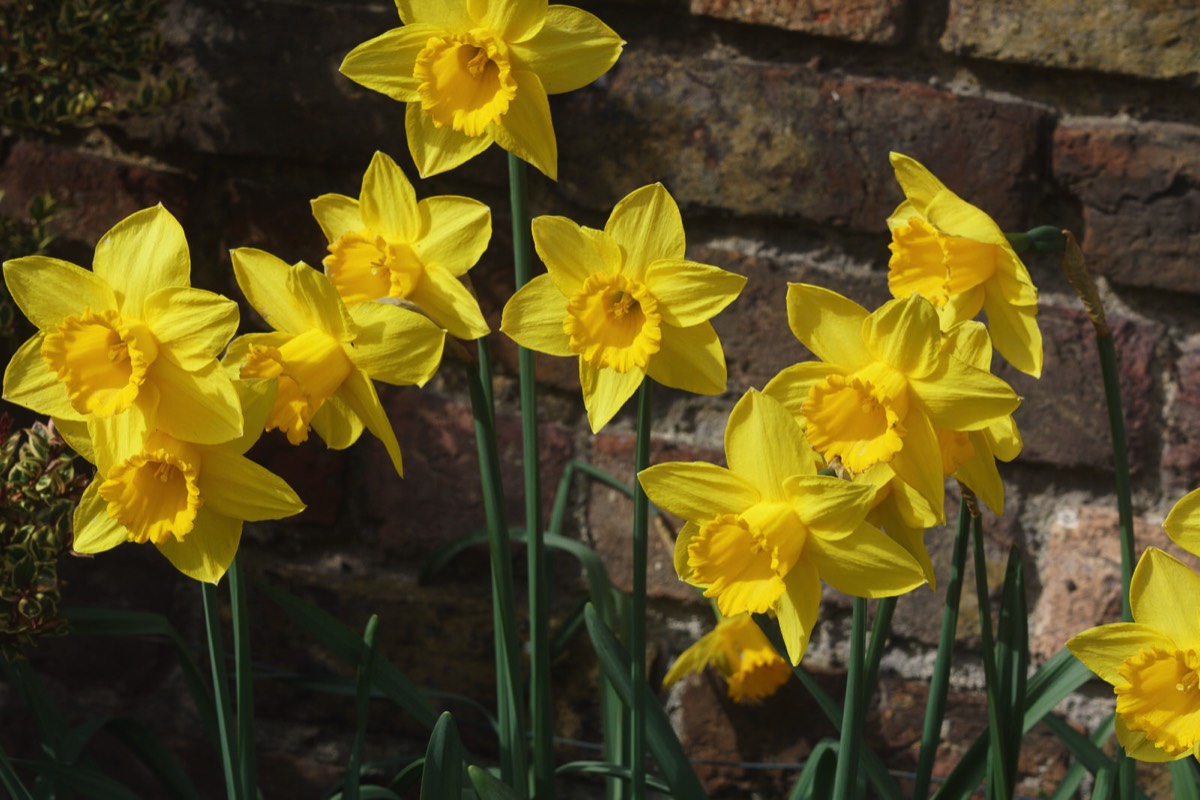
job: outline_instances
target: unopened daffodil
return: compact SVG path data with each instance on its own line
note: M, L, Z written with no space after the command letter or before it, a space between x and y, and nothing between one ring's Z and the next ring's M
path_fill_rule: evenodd
M557 147L547 95L572 91L593 82L615 63L624 42L599 19L579 9L563 5L549 5L543 0L396 0L402 25L360 45L346 56L340 71L355 82L407 104L406 126L409 148L422 178L452 169L487 149L494 142L552 178L557 178Z
M398 474L402 474L401 453L394 433L371 379L398 385L422 385L437 371L446 333L420 313L385 303L360 303L347 310L328 277L302 263L290 266L267 252L242 247L231 254L238 283L250 303L276 332L242 335L231 344L225 360L243 378L275 378L279 384L274 403L265 421L266 430L282 429L294 445L306 440L312 427L330 448L343 449L356 441L365 427L384 444Z
M183 230L174 217L160 205L137 212L117 224L97 243L92 270L46 256L31 256L4 262L4 277L13 299L39 331L15 353L4 374L4 399L66 421L133 413L143 417L147 426L190 441L211 444L230 440L242 434L242 418L236 390L215 360L237 329L237 304L218 295L190 287L190 256Z
M580 226L563 217L538 217L532 224L533 242L548 271L530 281L511 298L503 312L501 330L524 347L554 356L579 356L579 374L590 427L595 433L611 420L647 376L662 384L698 394L718 394L726 388L726 367L722 347L709 320L735 299L745 284L744 277L711 266L685 260L685 236L679 209L664 187L657 184L638 189L617 204L602 231Z
M710 666L716 669L726 681L729 696L736 702L760 701L773 694L792 675L792 669L776 651L751 617L746 614L720 620L714 628L680 654L663 680L663 688L669 687L690 673L697 673Z
M359 199L335 194L322 195L312 201L313 213L329 241L329 254L324 260L325 271L347 306L388 298L412 303L450 334L461 339L476 339L490 332L477 301L460 280L486 250L491 234L490 210L483 203L466 197L438 196L417 201L412 185L391 157L377 151L363 178Z

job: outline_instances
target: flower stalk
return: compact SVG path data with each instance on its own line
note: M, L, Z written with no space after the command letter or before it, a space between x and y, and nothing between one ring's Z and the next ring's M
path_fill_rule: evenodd
M867 598L855 597L853 603L852 628L845 700L833 797L839 800L852 800L856 792L859 755L859 745L861 741L865 694L864 687L864 658L866 646L866 636Z
M243 800L238 776L236 736L232 728L234 721L228 690L228 678L220 622L219 606L216 585L201 581L201 588L206 628L209 657L213 680L219 738L219 745L228 800Z
M632 599L633 611L629 634L631 661L631 677L634 691L629 742L633 800L642 800L645 796L645 707L646 701L645 648L646 588L648 536L649 500L643 487L638 481L634 492L633 545L633 586ZM644 378L639 391L635 453L635 474L649 467L650 428L652 400L652 380Z
M243 799L252 800L257 796L257 786L255 744L253 673L250 649L249 616L247 604L247 587L240 559L236 555L228 574L233 622L237 720L237 752L238 778Z

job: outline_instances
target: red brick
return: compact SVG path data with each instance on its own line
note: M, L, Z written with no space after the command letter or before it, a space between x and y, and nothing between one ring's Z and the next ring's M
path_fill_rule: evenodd
M823 2L811 0L691 0L691 13L755 24L766 25L813 34L862 42L894 44L902 37L909 13L905 0L856 0L852 2Z
M1120 283L1200 294L1200 149L1200 127L1171 123L1141 123L1086 119L1060 125L1054 135L1054 172L1057 180L1078 197L1083 207L1085 231L1082 243L1089 268Z
M1176 364L1175 392L1167 410L1167 424L1164 440L1163 466L1165 481L1178 490L1189 490L1200 486L1200 348L1182 354Z

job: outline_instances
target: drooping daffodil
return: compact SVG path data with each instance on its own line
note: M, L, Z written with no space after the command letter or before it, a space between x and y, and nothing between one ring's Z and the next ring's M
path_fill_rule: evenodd
M737 298L747 279L716 267L685 260L685 235L678 206L661 184L637 189L617 204L602 231L581 226L564 217L546 216L535 218L531 229L536 250L547 267L547 274L535 277L512 296L503 312L501 330L523 347L556 356L577 356L584 402L592 432L599 432L635 392L646 375L667 386L703 395L720 394L726 386L726 367L721 344L709 320Z
M777 616L791 663L799 664L817 620L823 580L846 594L874 598L899 595L925 582L921 566L898 544L864 520L875 493L871 486L817 474L818 460L789 411L772 398L751 389L735 406L729 417L724 439L728 469L701 462L661 464L639 472L638 479L652 503L687 520L676 541L674 561L679 578L705 590L725 616L772 612Z
M360 303L347 310L329 278L303 263L291 266L267 252L243 247L231 253L237 282L250 303L276 332L241 335L230 346L225 361L243 378L275 378L279 384L274 403L265 421L266 430L282 429L293 445L306 440L312 427L330 448L341 449L355 443L365 427L384 444L398 474L402 474L401 453L394 433L371 379L398 385L422 385L434 374L440 362L446 332L419 313L386 303Z
M215 360L237 330L238 310L234 301L190 286L190 256L184 233L178 221L160 205L133 213L106 233L95 248L92 271L45 255L7 260L2 269L11 297L39 331L14 354L4 374L4 399L66 421L133 413L144 418L146 426L189 441L211 444L230 440L242 434L242 417L236 389Z
M977 316L981 309L986 312L990 334L998 351L1015 368L1034 377L1040 376L1043 362L1043 344L1037 321L1037 292L1027 270L1003 232L985 212L958 197L916 160L898 153L890 153L891 163L906 198L887 220L892 236L888 281L891 292L898 299L917 293L938 307L944 329Z
M792 674L792 668L776 651L749 614L743 614L736 617L721 619L714 628L681 653L663 679L663 688L669 687L690 673L697 673L710 666L717 670L726 682L729 696L736 702L748 702L759 701L773 694Z
M341 64L342 73L356 82L406 104L406 130L410 152L423 178L452 169L487 149L494 142L555 180L557 176L557 147L547 95L572 91L593 82L615 64L624 42L598 18L573 6L547 4L544 0L396 0L402 25L354 48Z
M461 279L486 250L491 234L491 216L487 205L467 197L437 196L417 201L413 187L393 159L378 151L364 174L359 199L329 193L312 200L313 213L329 241L329 255L324 258L325 272L348 307L385 298L410 302L458 339L476 339L490 332L478 304Z

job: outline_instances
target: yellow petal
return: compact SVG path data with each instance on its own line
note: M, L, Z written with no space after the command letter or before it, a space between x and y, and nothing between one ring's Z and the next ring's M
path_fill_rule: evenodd
M347 343L354 340L357 330L339 294L328 276L301 262L289 268L285 281L286 291L305 309L307 317L313 321L313 327L340 342Z
M925 378L909 380L909 385L936 427L959 431L979 430L1007 417L1018 407L1020 399L1006 382L983 370L977 369L950 355L943 360L938 369Z
M800 559L784 579L784 591L777 600L776 613L789 659L793 665L798 665L802 659L817 621L821 596L821 586L819 574L815 565L807 559Z
M362 420L335 394L327 398L311 419L311 426L329 448L337 450L344 449L356 442L364 430Z
M945 350L971 366L981 370L990 371L992 359L992 342L986 328L981 322L965 321L952 326L945 334Z
M750 484L728 469L702 462L674 462L649 467L638 474L639 482L648 497L656 506L691 521L705 522L721 514L739 514L762 499L760 493Z
M397 385L423 385L434 375L440 363L446 332L419 313L384 303L362 303L351 309L351 315L360 331L349 354L354 364L375 380Z
M387 155L377 150L364 175L361 190L359 211L368 229L390 241L409 243L416 238L421 228L415 192L410 182L396 163Z
M854 371L873 360L863 340L863 324L869 316L867 311L856 303L832 291L816 286L798 283L789 285L786 297L789 325L797 339L823 361L836 365L848 371Z
M1151 763L1163 763L1178 760L1192 754L1187 751L1173 755L1158 747L1144 732L1131 730L1123 717L1119 716L1115 720L1117 739L1130 758Z
M104 480L102 476L97 476L84 492L75 511L73 520L74 538L71 546L77 553L97 553L107 551L129 540L129 534L125 527L107 514L108 503L98 493L99 486Z
M762 393L781 402L795 418L803 419L803 405L808 398L811 388L831 375L841 375L844 371L839 367L825 362L805 361L784 369L768 382Z
M578 293L589 276L596 274L615 274L621 270L622 256L620 246L604 232L580 226L563 216L539 216L532 221L532 237L538 255L546 265L548 273L563 295L569 298Z
M623 275L640 281L651 263L661 259L683 259L685 252L685 234L678 206L662 184L657 183L635 190L616 204L604 229L620 246L624 255Z
M291 291L288 284L291 267L272 254L253 248L239 248L230 252L237 282L250 304L262 317L266 323L276 330L299 335L318 326L307 305Z
M960 466L954 476L973 491L997 516L1002 516L1004 509L1004 489L1002 480L983 433L979 432L970 432L969 437L977 455Z
M592 433L597 433L612 419L630 397L636 392L644 378L644 373L635 367L624 373L611 369L598 369L589 365L586 361L580 358L579 367L580 379L586 411Z
M1006 462L1013 461L1023 448L1023 439L1013 418L1009 416L991 423L983 432L996 459Z
M419 100L418 90L419 82L414 76L414 69L417 56L431 37L442 33L438 25L423 21L410 23L388 31L357 46L346 56L340 67L341 73L362 86L381 93L401 102L410 103Z
M218 514L240 520L251 521L280 519L300 513L305 506L283 479L261 466L241 455L229 451L223 447L206 448L203 454L203 464L198 480L202 497L207 507Z
M146 380L155 385L161 395L154 422L158 428L176 438L200 444L216 444L239 438L243 431L243 419L238 395L228 374L214 361L206 367L188 371L165 359L158 359L149 367Z
M784 491L798 517L809 530L827 539L849 535L855 531L866 516L876 492L875 487L864 483L854 483L834 477L814 474L815 464L807 465L807 474L793 474L784 479Z
M889 159L897 179L906 197L906 201L912 212L922 215L935 196L947 190L943 183L920 163L908 156L895 152L890 152Z
M944 521L944 475L941 457L941 451L936 434L928 417L915 407L910 409L904 420L905 432L903 446L890 463L897 476L920 494L938 516L938 522Z
M243 432L240 437L222 445L222 449L235 454L244 454L258 441L265 429L266 424L274 405L277 389L277 379L236 379L233 385L238 395L243 415ZM226 369L226 374L237 374Z
M477 137L469 137L449 126L438 128L430 116L424 112L419 102L409 102L406 108L405 126L410 152L422 179L453 169L486 150L494 140L492 133L487 132Z
M712 266L684 260L664 259L650 263L643 279L659 304L659 310L667 324L679 327L688 327L709 320L736 299L746 283L746 277Z
M895 368L909 378L924 378L930 375L938 365L942 341L937 313L929 302L919 295L914 295L902 300L892 300L870 315L862 325L861 336L873 359Z
M170 288L157 291L147 299L145 307L145 321L158 343L160 356L164 356L185 369L200 369L215 359L226 346L236 331L239 321L238 307L234 301L208 291L189 288Z
M922 165L910 157L894 152L889 157L898 181L912 206L945 234L996 244L1007 244L1007 239L992 220L982 211L958 197Z
M1179 500L1169 513L1163 523L1163 527L1174 542L1183 549L1196 555L1200 555L1200 488L1189 493Z
M426 265L422 278L408 298L418 306L436 323L446 329L451 335L463 340L475 340L490 332L476 299L462 282L445 270L435 265Z
M99 474L106 475L119 463L142 451L146 440L151 431L145 413L138 413L139 409L135 409L128 412L103 418L93 417L88 421L88 430L93 442L93 449Z
M369 378L360 370L354 370L338 390L336 394L357 417L365 424L367 429L383 443L387 451L398 476L403 477L401 453L390 421Z
M702 395L714 395L722 393L726 389L727 377L726 365L721 344L711 323L703 322L690 327L680 328L667 325L662 327L658 353L651 355L646 374L663 385Z
M1042 337L1037 322L1037 305L1012 305L988 287L984 302L984 308L987 314L990 333L996 349L1015 368L1034 377L1040 377L1043 364L1043 348Z
M93 266L95 274L104 280L121 296L121 313L128 319L142 319L145 299L161 288L190 286L190 256L183 229L175 218L161 204L136 212L120 222L102 237L95 250Z
M517 85L516 94L499 123L489 125L488 129L499 146L532 165L552 180L557 180L557 144L552 123L547 95L537 74L526 70L513 70L511 74Z
M549 274L537 276L514 294L505 306L502 317L501 330L523 347L556 356L570 356L575 354L570 347L570 340L563 327L567 302Z
M545 23L537 35L525 42L512 44L511 50L516 60L525 68L533 71L539 75L548 94L557 94L576 90L591 83L610 69L619 56L624 43L614 31L592 14L571 6L551 5L547 10Z
M441 30L452 32L469 30L475 26L475 22L469 13L466 0L394 0L401 19L407 27L418 23L434 25Z
M193 530L180 541L172 538L156 545L160 552L182 573L198 581L216 584L225 573L235 556L239 544L243 525L242 520L221 515L206 507L201 507L197 514Z
M71 449L90 463L96 464L96 457L93 445L86 421L80 420L67 420L60 418L53 418L52 421L55 429Z
M814 462L808 445L798 424L788 411L777 401L752 389L743 396L732 410L728 419L724 440L726 458L730 469L758 491L764 502L779 502L788 500L783 483L789 476L811 473Z
M455 277L460 277L476 264L487 248L492 232L490 209L483 203L466 197L448 196L437 196L418 201L421 235L411 246L423 264L431 264L441 267Z
M697 523L689 521L680 530L677 535L673 552L673 561L676 572L680 579L692 583L692 569L688 564L689 550L694 537L699 533L700 527Z
M240 377L240 371L246 360L253 346L280 348L295 336L289 333L274 331L269 333L244 334L239 336L230 343L221 362L223 369L234 377ZM274 383L273 379L269 382Z
M895 596L909 591L924 583L924 574L920 566L904 548L869 523L864 522L849 536L837 538L811 537L805 551L806 556L815 562L821 578L839 591L854 596L872 598Z
M1174 643L1158 629L1143 623L1114 623L1088 629L1068 640L1065 646L1072 654L1105 681L1115 686L1127 682L1120 674L1120 670L1126 660L1137 655L1139 650L1156 648L1173 649Z
M720 642L720 637L717 631L713 630L703 636L696 642L681 653L663 678L662 685L664 689L672 685L688 674L700 672L708 665L717 649Z
M60 382L57 375L49 366L41 354L44 335L39 333L22 344L6 366L3 381L3 399L30 409L42 414L72 420L81 420L85 417L73 407L64 384Z
M925 528L911 525L904 520L891 496L890 496L869 513L867 521L873 525L879 526L886 535L902 547L920 566L926 581L931 589L936 589L936 576L930 556L925 544L924 536Z
M366 226L362 219L358 200L344 195L328 193L320 196L310 201L313 214L328 241L332 243L345 233L363 230Z
M1200 597L1200 576L1178 560L1161 550L1150 546L1142 555L1135 569L1130 586L1131 605L1135 621L1156 628L1173 641L1177 649L1184 650L1200 650L1200 617L1197 612L1196 599Z
M547 12L547 0L468 0L468 12L476 23L509 42L524 41L536 35L542 28Z
M84 308L97 312L117 309L116 296L108 283L94 273L67 262L43 256L29 256L4 262L3 267L4 279L13 300L29 320L41 330L53 330L67 316L78 315Z

